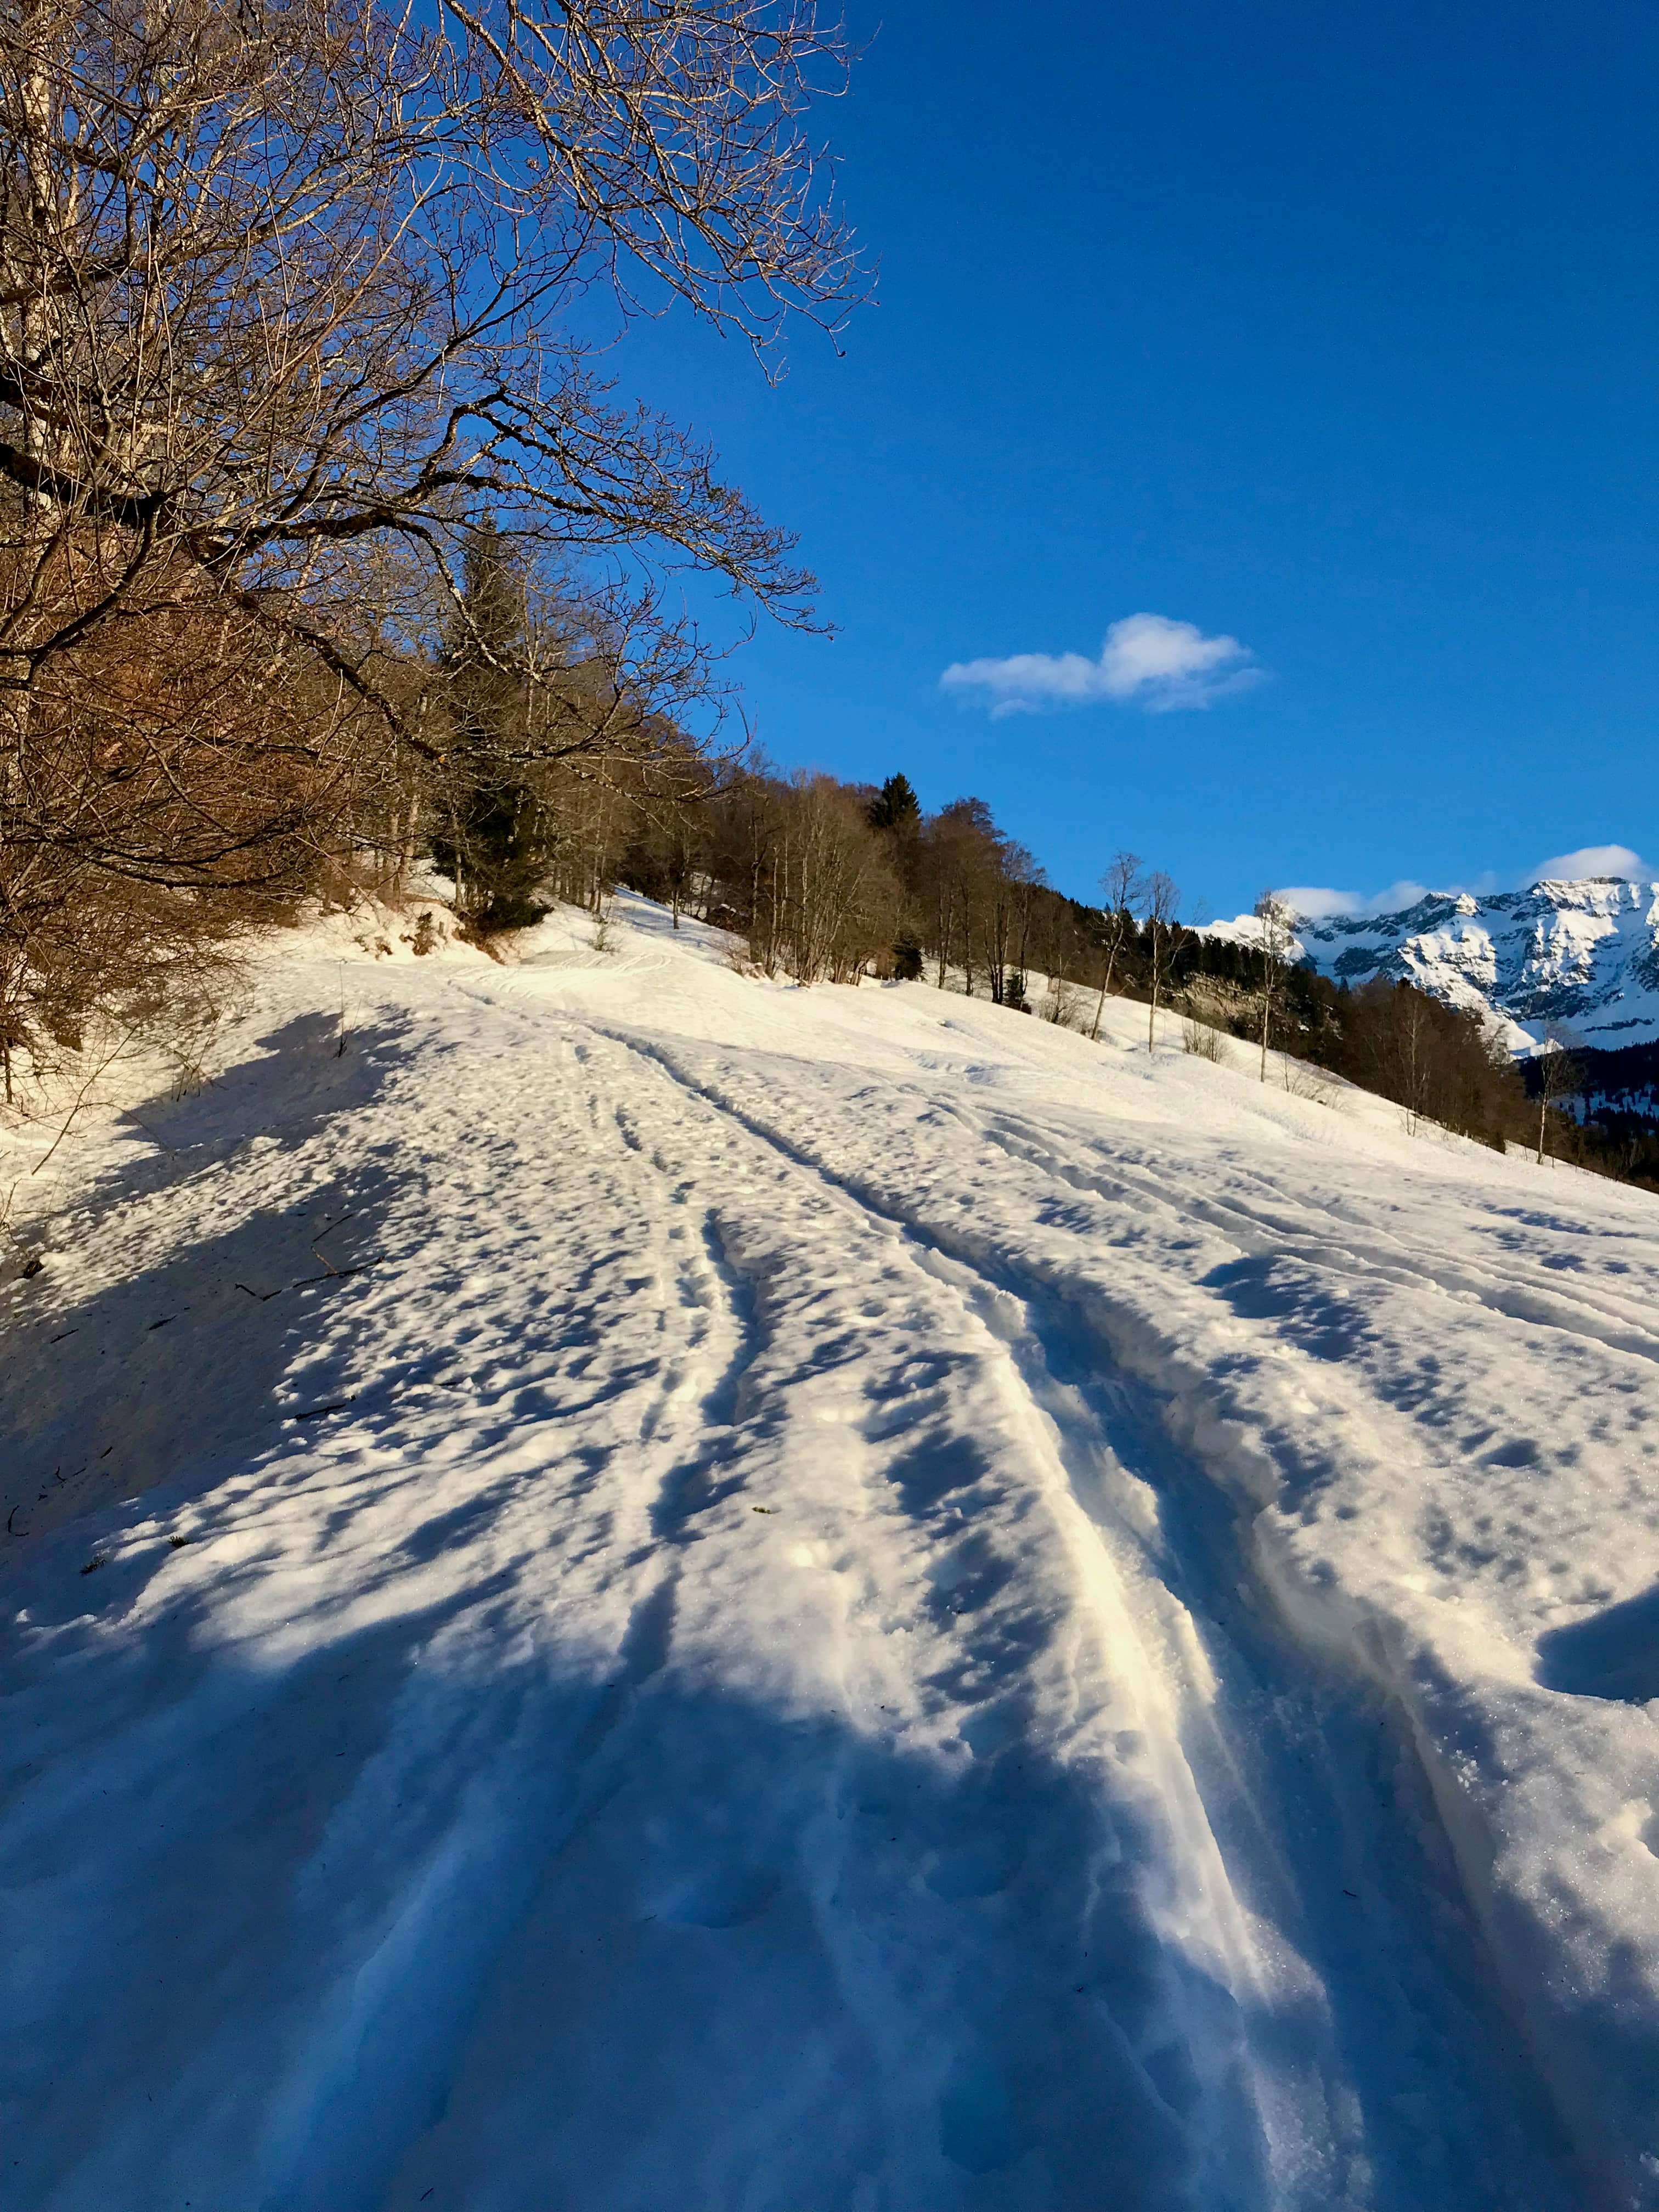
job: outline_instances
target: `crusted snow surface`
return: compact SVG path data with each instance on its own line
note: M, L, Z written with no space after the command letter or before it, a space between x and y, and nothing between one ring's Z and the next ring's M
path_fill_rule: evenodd
M476 2212L940 2212L940 2208L1227 2208L1227 2212L1659 2205L1659 1207L1644 1194L1419 1133L1358 1093L1326 1103L1146 1041L1142 1008L1110 1008L1101 1043L918 984L803 991L735 973L711 934L623 900L604 951L568 916L526 936L514 965L313 932L276 939L212 1085L12 1158L38 1273L5 1285L0 2198L19 2208L476 2208Z

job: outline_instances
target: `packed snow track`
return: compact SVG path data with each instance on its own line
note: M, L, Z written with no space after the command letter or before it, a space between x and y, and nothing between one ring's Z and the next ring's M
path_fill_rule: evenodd
M920 985L802 992L735 972L713 935L626 901L601 952L568 915L526 936L518 959L380 957L342 921L275 940L210 1085L93 1116L47 1159L51 1129L8 1137L19 1234L45 1264L5 1282L1 2202L25 2212L1553 2212L1659 2203L1659 1201L1402 1127L1378 1101L1310 1097L1145 1041L1144 1009L1112 1009L1099 1043Z

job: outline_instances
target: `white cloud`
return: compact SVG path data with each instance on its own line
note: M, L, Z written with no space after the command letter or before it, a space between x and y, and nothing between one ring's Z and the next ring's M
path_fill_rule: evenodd
M1656 881L1654 872L1635 851L1624 845L1610 844L1584 848L1541 861L1520 881L1522 888L1541 880L1580 880L1599 877L1614 877L1643 881Z
M1278 896L1297 914L1310 920L1338 917L1366 917L1403 911L1427 895L1427 887L1410 879L1402 879L1380 892L1370 895L1325 887L1290 885L1280 890Z
M1630 847L1607 843L1556 855L1519 874L1505 878L1489 871L1472 879L1443 884L1431 887L1437 895L1454 896L1465 892L1481 897L1497 891L1525 890L1542 880L1573 881L1608 876L1644 882L1659 881L1659 874ZM1412 879L1402 879L1372 895L1318 885L1285 887L1279 894L1298 914L1310 920L1331 918L1367 918L1404 911L1430 893L1431 887Z
M1029 653L952 664L939 678L943 689L984 695L993 716L1103 701L1138 703L1152 713L1202 708L1260 681L1263 673L1248 648L1231 635L1206 636L1194 623L1141 611L1111 624L1097 659L1072 651L1060 654Z

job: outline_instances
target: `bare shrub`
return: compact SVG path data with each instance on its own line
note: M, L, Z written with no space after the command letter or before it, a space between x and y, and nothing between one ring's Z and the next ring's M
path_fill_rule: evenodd
M313 882L328 831L356 780L352 732L362 711L292 655L273 649L238 614L201 602L123 625L99 625L43 662L27 691L0 690L0 1059L8 1079L21 1053L43 1066L101 1009L119 1030L148 1030L161 1017L161 998L176 983L187 1000L213 941L292 902ZM27 579L0 553L0 608L19 612Z
M153 1074L159 1062L165 1073L167 1094L178 1100L210 1082L209 1066L212 1046L223 1024L246 1010L247 981L234 943L210 928L195 935L164 933L134 946L131 963L115 987L103 991L70 1021L59 1018L52 1030L40 1025L23 1049L5 1054L4 1120L13 1129L42 1128L51 1135L46 1149L29 1168L31 1176L45 1168L85 1113L119 1096L125 1071L137 1064ZM108 916L94 908L94 923L106 921Z
M1313 1064L1285 1055L1284 1059L1284 1086L1290 1095L1332 1109L1338 1108L1341 1103L1343 1086L1340 1080Z
M325 854L321 860L317 877L317 894L322 912L349 914L374 895L380 873L374 863L347 851Z
M1081 994L1062 975L1052 974L1048 976L1039 1009L1042 1019L1059 1026L1073 1029L1080 1026Z
M1226 1054L1222 1037L1217 1030L1189 1015L1182 1020L1182 1045L1184 1053L1218 1065L1225 1064Z

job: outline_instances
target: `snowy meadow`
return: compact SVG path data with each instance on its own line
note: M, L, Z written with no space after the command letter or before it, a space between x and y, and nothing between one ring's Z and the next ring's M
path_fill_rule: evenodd
M719 933L624 896L605 933L562 908L498 963L456 943L426 958L339 918L267 939L250 1006L191 1096L126 1098L86 1117L43 1165L52 1131L10 1139L19 1224L44 1264L3 1284L3 2191L20 2209L469 2207L469 2212L1002 2212L1659 2206L1659 1199L1431 1132L1361 1091L1259 1083L1249 1048L1183 1053L1178 1019L1148 1055L1145 1007L1109 1003L1099 1041L918 982L803 988L744 974Z

